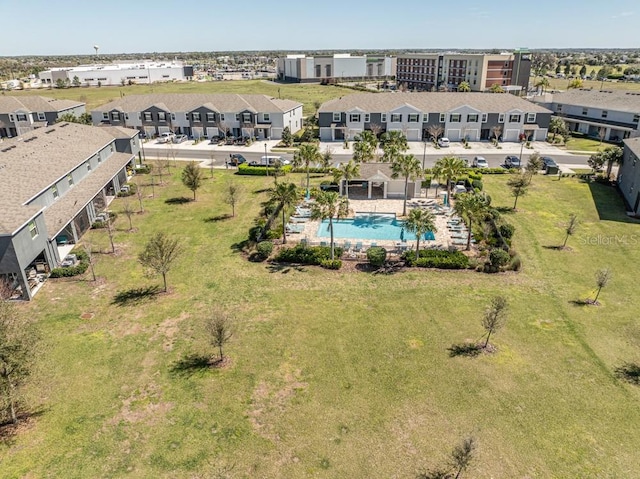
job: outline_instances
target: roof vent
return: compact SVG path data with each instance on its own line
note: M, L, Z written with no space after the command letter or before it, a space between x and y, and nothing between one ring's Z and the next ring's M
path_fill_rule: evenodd
M24 143L27 143L37 139L37 137L35 136L24 140Z
M68 126L70 124L68 123L64 123L60 125L60 128L63 128Z
M52 129L50 130L48 130L43 133L48 134L55 132L54 131L56 130Z

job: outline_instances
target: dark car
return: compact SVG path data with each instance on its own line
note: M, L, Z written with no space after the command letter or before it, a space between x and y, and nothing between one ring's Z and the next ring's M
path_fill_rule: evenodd
M238 166L238 165L246 163L247 161L243 155L239 154L232 154L229 159L227 163L232 166Z
M513 156L509 155L511 156L506 156L504 164L506 168L520 168L521 166L520 160L517 156Z
M547 170L550 168L557 168L558 166L556 162L550 157L542 157L541 159L543 163L543 169Z

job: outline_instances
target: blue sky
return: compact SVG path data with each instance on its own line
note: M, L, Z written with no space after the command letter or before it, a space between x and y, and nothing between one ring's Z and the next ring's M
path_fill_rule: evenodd
M228 1L164 1L108 0L104 1L34 0L27 2L0 0L0 30L4 33L0 46L0 56L39 54L91 54L96 43L102 53L184 51L346 49L372 49L469 48L478 49L527 47L532 48L640 48L640 36L636 27L640 21L640 2L636 0L584 0L580 2L539 0L534 2L413 0L393 1L332 0Z

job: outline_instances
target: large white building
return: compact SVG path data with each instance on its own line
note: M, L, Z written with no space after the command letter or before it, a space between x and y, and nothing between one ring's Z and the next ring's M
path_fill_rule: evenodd
M40 72L39 77L44 85L56 85L59 79L69 85L73 85L75 77L81 86L136 84L147 84L157 82L165 82L191 80L193 76L193 67L178 61L163 62L143 61L122 63L81 65L76 67L67 67L55 68Z
M369 56L365 55L355 56L347 53L343 54L324 55L309 57L303 55L291 54L277 60L277 76L279 80L295 82L331 82L348 79L356 80L367 79L381 79L390 78L395 74L396 62L395 57L383 56Z

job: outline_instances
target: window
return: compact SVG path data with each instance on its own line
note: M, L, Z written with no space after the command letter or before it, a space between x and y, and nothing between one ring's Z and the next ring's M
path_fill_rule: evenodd
M562 112L562 106L564 105L560 104L557 104L557 112Z
M601 116L603 118L607 118L608 115L608 111L604 110L603 109Z
M158 112L158 121L166 121L166 113L164 112Z
M430 120L428 120L429 117L428 113L423 113L423 122L426 123Z
M449 121L452 122L460 122L461 120L461 114L450 114Z
M468 114L467 117L467 122L478 122L479 115L477 114Z
M87 170L89 173L92 169L90 162L87 162L86 165Z
M498 122L500 123L504 123L504 119L505 117L504 113L500 113L498 118Z
M51 187L51 192L54 200L58 199L59 195L56 184L55 185Z
M439 122L444 123L446 120L446 115L444 113L440 113Z
M349 121L352 122L360 122L361 120L361 115L359 114L350 114L349 117Z
M488 114L486 113L482 113L482 120L481 118L482 123L486 123L488 120Z
M366 113L364 117L364 121L365 123L369 123L370 121L370 114L368 113Z
M171 120L175 121L176 120L176 116L175 113L171 113Z
M333 112L332 117L332 121L335 122L340 122L341 120L341 113L339 112Z
M46 121L46 116L44 112L38 112L37 114L39 122L40 121Z
M119 112L112 112L111 115L112 120L114 121L118 121L120 120L120 116Z
M390 121L393 122L401 122L402 120L402 114L391 114Z
M27 115L25 114L17 114L16 117L17 121L27 121Z
M107 112L103 112L102 117L103 115L103 120L109 120L109 114Z
M126 121L127 119L128 121L129 117L128 113L125 113L124 115Z
M381 116L381 122L386 123L387 121L387 115L386 113L382 113Z
M252 120L251 115L250 113L243 113L242 115L243 123L251 123Z
M195 122L201 122L201 116L200 112L193 112L192 115L192 121Z
M509 122L512 123L519 123L521 120L521 115L517 114L510 114L509 117Z
M582 110L582 115L588 115L588 108L584 107Z
M101 78L98 78L98 81L105 81L108 79L105 77Z
M144 112L144 120L147 121L152 121L152 116L151 112Z
M638 123L640 120L640 116L639 114L635 114L633 118L633 122L636 123Z
M536 120L536 114L534 113L527 113L526 122L529 123L534 123Z
M225 121L225 116L222 112L220 115L220 121Z
M236 121L240 121L240 114L235 114L235 119Z
M419 121L419 114L409 114L408 117L408 122L415 123Z
M29 223L29 231L32 239L35 239L38 235L38 230L35 221L33 221Z
M206 115L206 121L209 122L214 122L215 120L215 114L211 112L207 112Z
M263 113L263 121L268 122L270 121L270 114L268 113Z
M137 116L138 120L141 120L141 113L139 112L138 111Z
M15 119L14 115L10 114L9 116L9 120L10 122L14 122L15 120Z
M72 175L68 174L70 175L67 175L67 180L70 187L72 187L74 185L74 181Z

